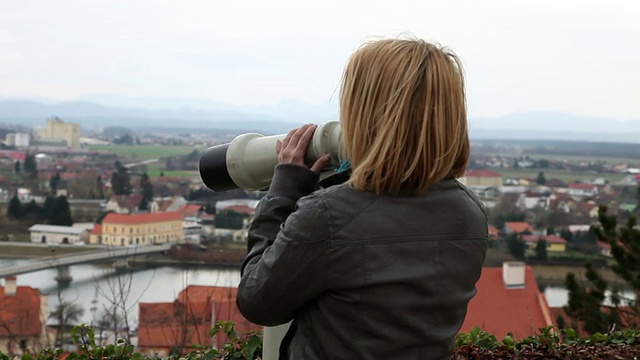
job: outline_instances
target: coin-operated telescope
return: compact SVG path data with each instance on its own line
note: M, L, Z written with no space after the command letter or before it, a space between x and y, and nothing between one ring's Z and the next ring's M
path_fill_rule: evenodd
M266 136L256 133L248 133L237 136L231 143L214 146L207 149L200 159L199 169L201 178L206 186L215 191L224 191L238 188L248 190L261 190L266 188L270 185L275 166L278 162L276 147L277 140L283 140L286 134ZM317 127L307 150L305 161L309 166L326 153L332 157L330 163L321 176L332 173L334 169L339 168L340 150L339 152L341 130L339 121L327 121Z

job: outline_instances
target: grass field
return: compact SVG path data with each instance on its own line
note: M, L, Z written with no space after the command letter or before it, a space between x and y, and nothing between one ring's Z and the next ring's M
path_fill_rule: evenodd
M562 161L566 161L570 163L577 163L585 161L604 161L610 164L616 165L621 164L636 165L640 165L640 159L636 158L607 157L587 156L558 155L542 154L527 154L530 158Z
M609 164L615 165L622 164L627 164L630 166L640 166L640 159L636 158L610 157L568 155L546 154L528 153L524 152L520 153L490 153L483 153L483 155L496 156L500 156L518 158L522 156L529 156L529 158L536 160L544 159L552 161L566 161L573 164L577 164L581 162L598 161L604 161Z
M190 146L179 146L157 145L94 145L87 147L92 150L103 150L110 151L119 156L125 156L141 160L182 155L186 155L195 150L204 151L202 147L198 148Z
M540 171L542 171L546 179L557 178L567 183L571 183L577 181L583 182L588 180L592 180L596 178L602 178L611 183L619 182L627 176L623 174L603 173L599 174L593 173L586 173L570 172L565 170L543 169L497 169L496 171L501 174L505 178L528 178L535 179Z
M165 176L176 177L189 177L187 178L195 177L199 177L199 171L175 170L164 170L164 162L159 163L154 163L146 165L146 173L151 177L158 177L161 173Z
M154 170L148 170L147 173L149 177L158 177L162 172L164 176L173 177L178 177L195 178L200 176L198 171L193 171L171 170L166 170L156 169Z
M86 247L69 245L33 247L31 246L15 246L0 242L0 256L7 258L28 258L39 257L54 256L62 254L70 254L91 251L95 251L95 249L90 247Z

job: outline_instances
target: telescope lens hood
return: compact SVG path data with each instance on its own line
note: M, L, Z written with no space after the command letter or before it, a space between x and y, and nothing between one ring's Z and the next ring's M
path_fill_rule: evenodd
M232 180L227 168L226 158L228 149L230 144L223 144L208 148L200 159L199 168L200 175L203 182L207 187L215 191L225 191L239 188Z

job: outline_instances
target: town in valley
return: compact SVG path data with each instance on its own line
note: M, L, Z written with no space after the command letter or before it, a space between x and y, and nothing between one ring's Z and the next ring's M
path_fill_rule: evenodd
M3 263L3 290L0 294L0 323L0 352L19 353L68 343L63 333L91 311L91 321L105 343L123 337L135 344L140 352L153 356L166 356L206 340L215 319L235 322L238 332L262 329L244 320L235 307L236 287L187 283L166 302L138 302L133 316L116 301L102 308L75 302L54 291L45 292L22 281L26 274L49 269L57 274L53 280L60 288L74 288L73 267L83 263L110 269L108 277L134 277L137 271L177 265L187 273L188 267L238 269L246 253L247 229L263 192L237 189L218 193L205 187L197 170L201 154L210 146L227 143L244 131L239 128L201 132L184 129L179 132L158 127L134 128L119 126L86 128L80 123L53 116L33 125L6 122L0 128L0 260L23 259L18 263ZM595 235L601 216L606 213L622 225L639 213L640 156L637 144L472 138L472 156L467 172L459 181L472 189L486 207L490 247L476 297L471 301L462 332L477 326L496 335L524 338L547 326L574 322L566 312L566 302L545 299L545 287L563 288L570 271L584 277L586 263L597 265L606 281L614 282L612 246ZM201 321L184 321L186 311L198 317ZM213 339L215 346L224 346L224 338Z

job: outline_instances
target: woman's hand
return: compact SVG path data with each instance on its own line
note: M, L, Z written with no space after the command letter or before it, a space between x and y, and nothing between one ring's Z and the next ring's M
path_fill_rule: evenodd
M306 124L301 127L293 129L288 133L282 141L277 140L276 147L276 151L278 155L278 164L292 164L306 167L305 160L305 155L310 142L317 127L315 124ZM326 154L315 161L310 170L318 174L330 163L330 155Z

